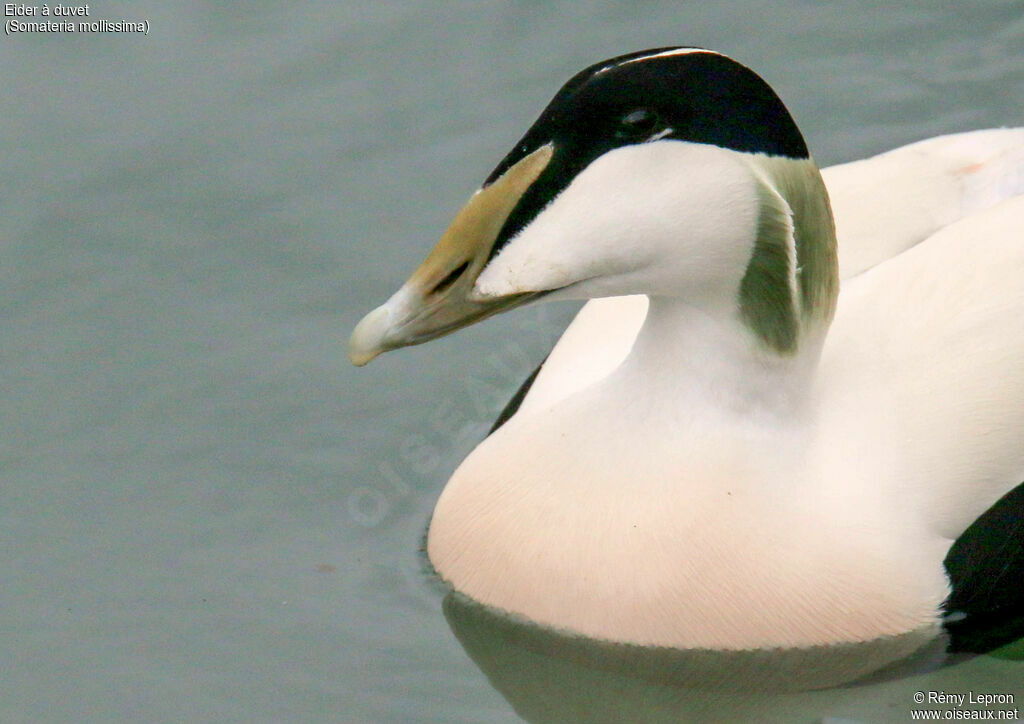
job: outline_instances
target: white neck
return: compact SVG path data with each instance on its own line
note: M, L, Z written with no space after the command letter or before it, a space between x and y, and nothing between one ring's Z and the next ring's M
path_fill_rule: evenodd
M702 309L678 299L666 297L651 297L646 319L629 356L620 371L616 383L626 385L638 394L658 397L652 404L670 403L682 415L693 415L697 424L718 412L744 426L764 424L766 415L790 422L800 417L812 387L811 380L820 353L822 338L805 337L794 354L782 355L766 348L743 323L736 308Z

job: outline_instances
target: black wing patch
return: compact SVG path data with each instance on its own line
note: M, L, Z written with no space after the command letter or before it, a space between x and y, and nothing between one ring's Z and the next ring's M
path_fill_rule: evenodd
M944 625L949 635L951 651L982 653L1012 642L1024 636L1024 482L1001 498L971 525L952 545L944 562L951 584L952 592L944 605L946 617Z
M543 365L546 359L529 375L506 405L489 431L488 435L492 434L514 415L521 405L533 384Z

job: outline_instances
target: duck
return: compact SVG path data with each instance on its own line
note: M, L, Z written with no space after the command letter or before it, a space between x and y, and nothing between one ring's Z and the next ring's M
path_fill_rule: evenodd
M1024 129L988 129L929 139L820 172L795 121L775 91L755 72L724 54L699 47L642 50L593 64L569 80L469 200L407 283L357 324L349 341L349 359L360 367L384 352L429 341L501 312L546 301L583 300L582 309L482 442L459 465L440 495L428 528L426 552L439 576L461 597L544 629L644 649L728 652L802 650L896 640L899 656L958 631L1020 630L1024 605L1024 324Z

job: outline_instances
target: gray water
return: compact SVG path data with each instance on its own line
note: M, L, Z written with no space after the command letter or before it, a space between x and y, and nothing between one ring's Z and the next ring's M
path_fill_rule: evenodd
M301 3L119 2L92 2L90 20L149 20L149 35L26 34L0 37L0 276L0 551L0 721L180 721L511 722L519 718L460 648L441 614L441 595L424 574L418 551L427 516L447 476L559 333L573 308L529 308L356 370L345 360L345 339L360 315L387 297L423 257L450 218L570 74L599 59L646 47L689 44L724 50L758 70L783 96L823 166L941 133L1023 122L1024 3L995 1L966 3L662 2ZM866 721L905 721L916 687L1005 693L1024 680L1021 662L984 656L939 679L911 679L801 700L782 721L829 716Z

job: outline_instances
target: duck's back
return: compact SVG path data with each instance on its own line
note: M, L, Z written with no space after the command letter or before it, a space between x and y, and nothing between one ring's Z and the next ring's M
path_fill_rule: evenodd
M1024 192L1024 129L989 129L926 139L867 159L830 167L821 171L828 189L836 223L841 279L850 278L914 246L942 228Z
M908 506L919 513L927 530L950 541L959 536L980 514L1024 479L1024 286L1024 196L1018 196L953 223L910 249L845 283L821 360L822 409L828 416L822 433L836 440L855 437L864 425L881 423L894 448L894 473Z

